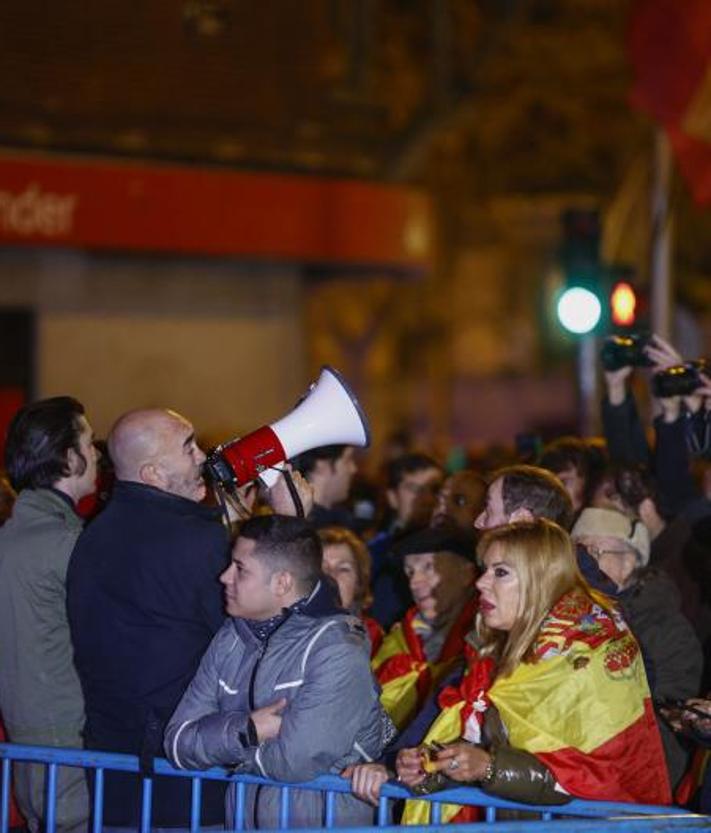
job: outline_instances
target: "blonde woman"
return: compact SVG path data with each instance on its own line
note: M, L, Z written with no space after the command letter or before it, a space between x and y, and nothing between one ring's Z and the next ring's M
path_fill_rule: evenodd
M626 626L603 597L593 593L579 574L569 534L549 520L539 520L492 529L483 536L477 550L483 572L477 583L480 595L475 632L469 636L469 666L462 683L440 693L440 714L430 728L423 746L399 751L396 766L399 779L416 792L469 783L504 798L532 803L564 803L570 797L662 804L671 802L667 771L639 648ZM372 800L386 776L372 764L368 770L354 774L354 788ZM422 823L428 811L423 802L408 802L404 822ZM443 817L449 821L467 821L467 813L448 804Z

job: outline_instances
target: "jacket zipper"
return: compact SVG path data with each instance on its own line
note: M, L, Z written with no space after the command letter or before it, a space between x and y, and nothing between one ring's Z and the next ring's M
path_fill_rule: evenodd
M279 625L260 645L257 655L250 677L248 692L248 699L250 712L255 710L254 693L257 672L260 664L266 652L269 642L273 636L283 625L290 617L291 612ZM258 804L259 798L263 785L258 785L254 794L253 813L253 829L259 829L258 818Z

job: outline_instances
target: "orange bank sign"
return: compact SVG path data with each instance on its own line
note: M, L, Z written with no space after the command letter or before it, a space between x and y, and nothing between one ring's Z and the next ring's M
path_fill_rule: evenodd
M173 166L153 166L89 160L61 159L0 154L0 245L39 245L235 256L307 262L389 266L400 268L426 268L429 262L431 230L427 198L413 189L349 180L226 171Z

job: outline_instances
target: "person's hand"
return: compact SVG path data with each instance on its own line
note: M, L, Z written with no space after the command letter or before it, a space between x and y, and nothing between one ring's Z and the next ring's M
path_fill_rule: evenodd
M480 781L486 773L491 757L489 753L481 747L462 741L447 746L438 752L436 759L432 762L433 768L444 773L447 777L457 781L466 782Z
M643 349L645 354L653 363L652 372L657 373L665 371L672 367L683 364L683 356L669 343L656 334L653 334L648 343ZM668 423L674 423L680 416L682 399L678 396L656 399L662 414L663 422Z
M286 698L281 698L275 702L254 711L250 715L256 730L259 742L277 737L281 726L282 720L281 712L283 711L287 704Z
M656 334L653 334L648 343L643 349L644 353L653 363L653 372L658 372L678 365L683 364L683 358L679 352L669 343Z
M257 486L255 482L251 482L237 488L236 500L228 495L227 499L225 503L230 523L235 523L244 521L250 518L256 501L257 493Z
M280 474L274 485L267 492L267 501L276 514L296 516L297 510L283 474ZM314 503L313 487L299 472L292 469L289 463L283 467L290 472L292 480L304 510L304 516L308 516Z
M681 723L682 727L690 727L703 734L707 734L711 733L711 700L699 698L692 698L684 702L686 703L681 709ZM690 710L686 710L685 706L689 706Z
M382 785L389 780L390 774L384 765L376 763L367 763L349 766L341 773L342 777L351 779L351 785L353 793L362 800L377 806Z
M693 414L697 413L703 405L706 411L711 410L711 378L706 374L700 371L697 371L702 384L701 386L695 389L693 393L683 398L689 411Z
M685 701L667 701L660 703L658 707L662 716L675 732L682 732L687 728L703 734L711 734L711 700L698 698L692 698Z
M604 376L606 384L608 400L612 406L619 406L624 402L627 392L627 380L635 369L631 366L626 366L617 370L611 371L605 371Z
M409 787L415 786L423 781L425 777L425 773L422 767L422 755L419 748L406 748L399 751L396 760L396 770L398 778L402 783Z

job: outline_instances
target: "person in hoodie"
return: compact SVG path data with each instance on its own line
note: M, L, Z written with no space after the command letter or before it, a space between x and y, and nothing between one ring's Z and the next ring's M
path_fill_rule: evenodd
M378 691L369 667L369 644L362 622L338 606L336 587L321 574L322 546L316 533L308 521L273 515L255 517L244 523L232 552L231 564L221 576L229 618L215 637L167 726L164 742L165 753L177 768L194 769L222 766L276 780L299 783L327 773L338 774L347 766L379 757L393 730L380 705ZM245 817L248 828L279 828L280 790L249 784ZM325 800L322 793L295 789L291 793L290 827L321 827ZM337 794L335 822L340 827L372 824L373 808L352 795ZM227 799L227 828L234 826L234 785Z
M577 560L582 573L593 588L618 601L625 619L640 645L652 695L657 705L665 701L685 700L699 693L703 664L701 645L690 622L682 613L680 596L672 579L662 570L649 566L650 552L649 535L644 523L611 509L585 508L572 529L572 536L577 546ZM689 762L689 750L664 722L659 723L672 786L678 784Z

